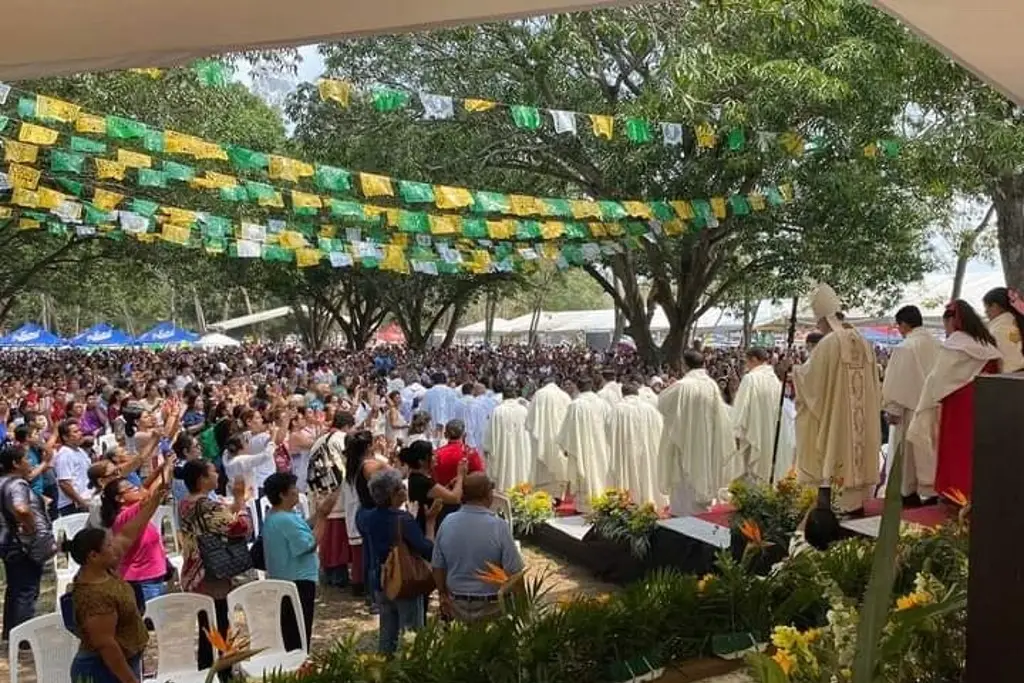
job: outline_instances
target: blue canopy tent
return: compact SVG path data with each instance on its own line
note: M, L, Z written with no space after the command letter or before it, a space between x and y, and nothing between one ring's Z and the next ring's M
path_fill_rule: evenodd
M69 340L71 346L78 348L117 347L123 347L131 345L133 341L129 335L117 328L105 323L100 323L80 333Z
M182 328L177 327L174 323L168 321L160 323L151 329L136 338L135 344L142 345L171 345L188 344L196 342L199 338L198 334Z
M27 323L7 336L0 338L0 348L55 348L67 346L67 342L38 325L34 323Z

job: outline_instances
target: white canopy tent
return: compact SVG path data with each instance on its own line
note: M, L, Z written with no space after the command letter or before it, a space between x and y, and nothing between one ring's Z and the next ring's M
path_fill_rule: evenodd
M196 342L196 346L207 349L215 349L229 347L240 346L240 342L224 334L214 332L203 336Z
M1024 4L1018 0L871 0L877 5L907 25L941 51L1019 104L1024 104L1024 44L1016 34L1018 26L1024 25Z
M570 12L618 4L609 0L380 0L368 3L349 0L182 0L140 3L135 0L92 0L83 3L64 0L5 0L3 7L8 30L0 46L0 80L17 80L92 71L169 66L220 53L294 46L379 34L410 32L451 25L469 24L536 15ZM37 30L12 30L21 23L45 27L44 40Z

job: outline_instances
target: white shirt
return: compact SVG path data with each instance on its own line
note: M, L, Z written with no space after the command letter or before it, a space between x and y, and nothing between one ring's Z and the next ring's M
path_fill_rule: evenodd
M275 445L269 432L265 432L250 437L245 452L233 457L225 457L224 461L225 471L229 479L233 481L240 477L244 477L251 486L258 490L269 476L276 471L276 465L274 459Z
M88 470L91 465L91 460L88 454L82 448L75 448L65 445L59 449L54 458L54 470L58 481L70 481L74 489L82 499L87 502L91 499L92 495L88 480ZM67 496L63 490L58 489L58 508L63 508L76 502Z

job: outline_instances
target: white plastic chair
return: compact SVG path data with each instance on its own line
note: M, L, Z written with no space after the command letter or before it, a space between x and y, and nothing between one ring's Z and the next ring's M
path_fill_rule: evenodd
M310 515L310 506L308 497L305 493L300 493L299 496L298 508L304 519L309 519ZM269 511L272 507L267 497L265 496L260 498L259 502L262 515L261 519L265 520Z
M166 538L165 533L165 523L169 522L173 538L172 549L167 551L167 559L176 570L179 578L182 570L184 559L180 550L179 539L179 527L171 505L161 505L157 509L152 518L151 523L160 533L162 540Z
M198 625L199 614L205 613L207 622L214 629L216 624L215 604L211 597L194 593L174 593L152 599L146 605L146 619L152 622L158 650L157 673L153 678L146 679L147 683L162 683L169 680L178 683L205 683L208 671L199 671L196 656L199 636Z
M495 491L493 495L492 511L502 518L508 523L510 530L514 531L514 527L511 503L509 498L505 495ZM521 543L516 539L515 544L517 549L521 550Z
M77 513L63 517L59 517L53 521L52 528L58 547L65 538L69 540L85 527L89 517L89 513ZM72 581L79 568L69 554L66 554L67 566L63 568L59 567L55 556L54 567L56 575L56 593L58 597L64 594Z
M11 629L9 640L9 662L11 683L18 683L19 678L18 665L19 644L27 641L31 649L36 673L35 680L50 683L71 683L70 668L75 655L79 647L79 640L65 628L63 620L59 613L53 613L34 618Z
M298 670L307 659L307 638L302 607L296 587L293 582L268 579L245 584L231 591L227 597L229 613L233 619L237 608L242 610L252 649L267 648L263 653L238 665L243 675L251 679L263 679L265 675L275 671L288 672ZM290 599L297 618L301 644L301 650L285 651L281 626L282 601L286 598Z

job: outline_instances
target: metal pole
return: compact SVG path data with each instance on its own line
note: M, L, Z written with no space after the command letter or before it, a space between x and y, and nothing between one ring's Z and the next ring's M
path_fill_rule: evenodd
M790 368L787 372L786 376L782 377L782 388L778 405L773 448L769 484L774 484L780 437L784 403L786 382L792 369ZM793 299L787 337L786 353L788 357L794 343L799 297L795 296Z

